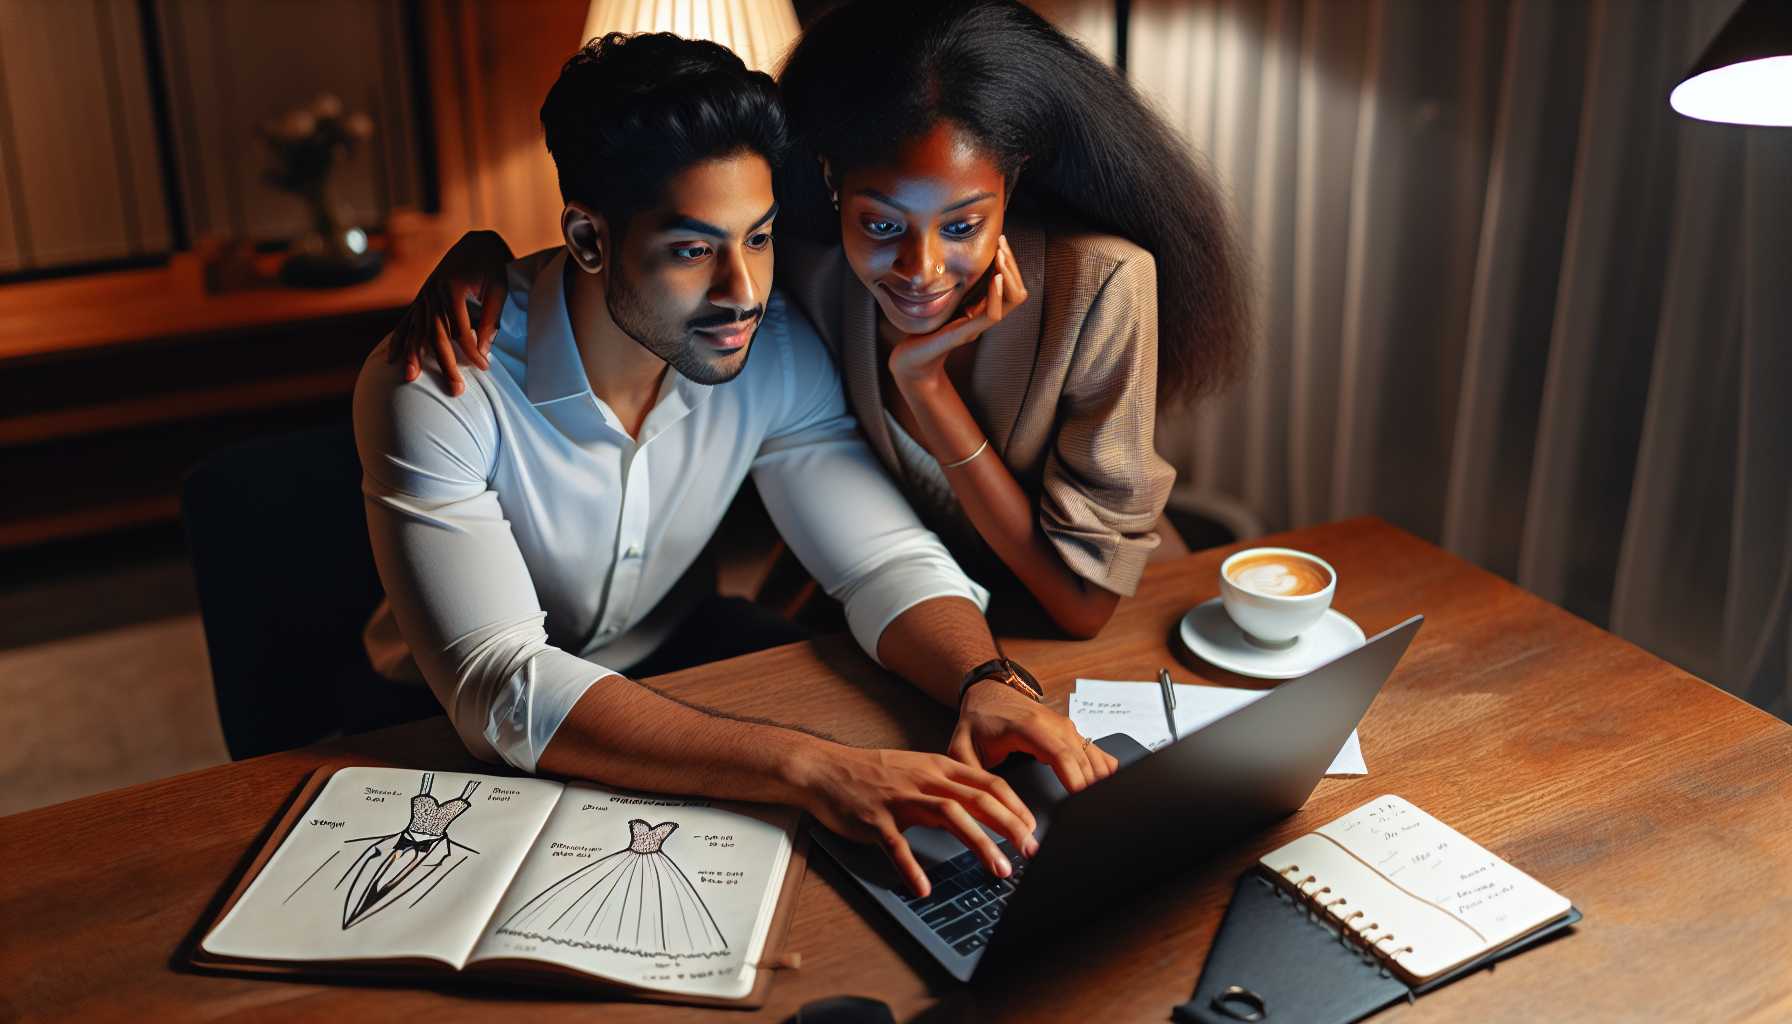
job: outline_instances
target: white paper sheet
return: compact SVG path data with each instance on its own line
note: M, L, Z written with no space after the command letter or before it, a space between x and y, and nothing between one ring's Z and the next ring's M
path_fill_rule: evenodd
M1116 732L1124 733L1152 751L1168 744L1171 739L1158 683L1079 679L1069 701L1069 716L1085 736L1098 737ZM1269 692L1203 685L1175 684L1177 738L1186 735L1264 695ZM1357 732L1353 729L1325 774L1347 776L1368 774Z

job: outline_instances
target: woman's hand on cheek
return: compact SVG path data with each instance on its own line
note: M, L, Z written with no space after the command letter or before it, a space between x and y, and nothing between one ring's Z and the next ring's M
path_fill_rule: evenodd
M1008 312L1025 301L1028 295L1006 239L1003 235L999 241L992 276L986 295L963 314L930 334L908 336L893 348L888 359L893 379L904 393L937 385L946 381L944 369L946 358L952 351L970 343L1001 321Z

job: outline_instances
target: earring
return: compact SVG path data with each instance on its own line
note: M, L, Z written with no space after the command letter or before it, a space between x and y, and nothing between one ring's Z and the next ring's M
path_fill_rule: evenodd
M833 208L837 213L840 209L840 206L838 190L836 189L831 191L830 195Z

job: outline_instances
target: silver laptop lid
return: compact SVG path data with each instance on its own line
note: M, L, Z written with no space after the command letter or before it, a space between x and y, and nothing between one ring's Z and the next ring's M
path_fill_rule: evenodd
M1267 695L1126 766L1101 783L1063 799L1050 814L1049 834L993 937L988 951L995 955L1015 939L1101 910L1113 901L1185 867L1212 851L1299 809L1317 785L1341 745L1362 718L1422 624L1424 616L1414 616L1307 675L1278 685Z

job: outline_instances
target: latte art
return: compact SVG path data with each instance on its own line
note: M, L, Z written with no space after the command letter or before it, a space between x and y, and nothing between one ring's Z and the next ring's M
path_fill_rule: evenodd
M1230 567L1227 575L1237 586L1259 594L1289 597L1313 594L1323 591L1331 582L1329 574L1322 566L1302 558L1278 554L1265 554L1238 561Z

